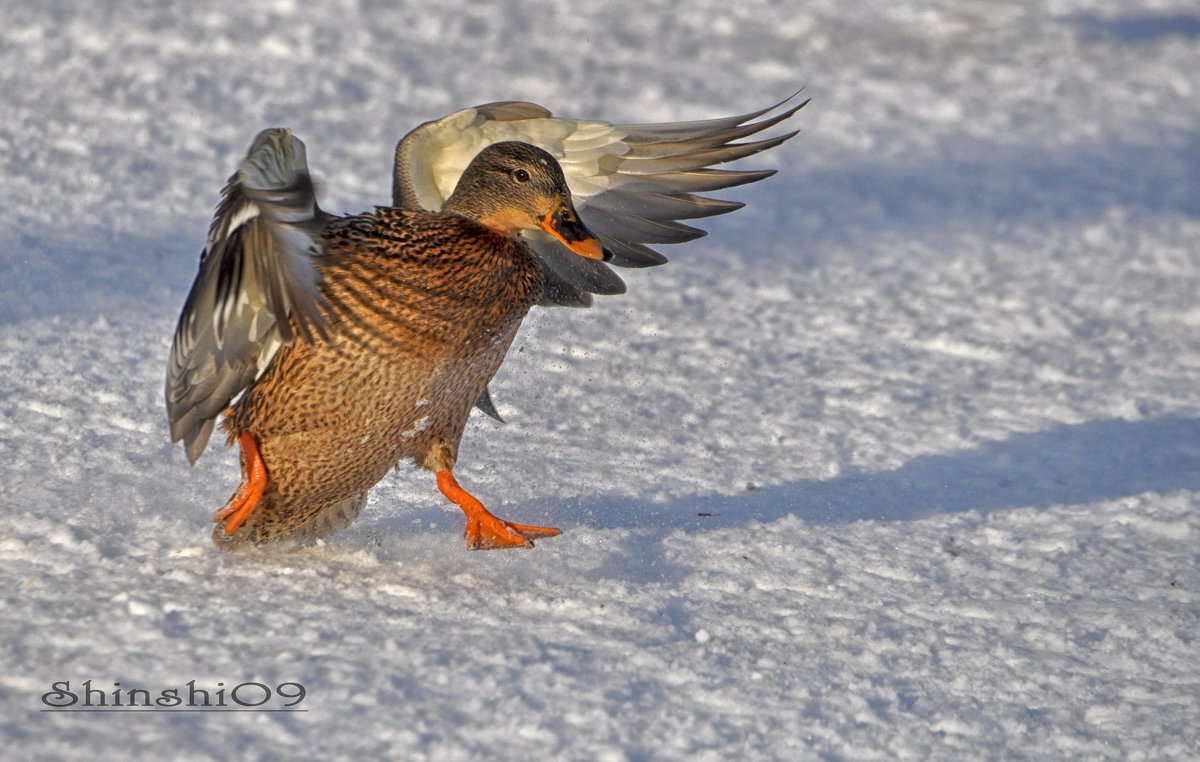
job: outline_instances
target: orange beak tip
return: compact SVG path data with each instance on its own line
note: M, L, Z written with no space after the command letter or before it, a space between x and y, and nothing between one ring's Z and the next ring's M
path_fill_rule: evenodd
M587 238L571 242L563 241L572 251L581 256L588 258L607 261L612 258L612 252L602 246L599 241L593 238Z

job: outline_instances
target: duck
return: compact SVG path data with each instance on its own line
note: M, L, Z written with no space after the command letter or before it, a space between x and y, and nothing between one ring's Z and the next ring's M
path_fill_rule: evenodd
M407 460L433 473L440 494L464 511L467 549L527 548L561 530L497 518L454 477L460 442L472 409L501 420L488 388L528 312L535 307L589 307L594 296L624 293L624 283L610 267L653 267L667 260L648 244L682 243L706 233L681 221L731 212L743 205L699 194L761 180L775 171L716 169L717 165L779 146L798 132L742 141L788 119L807 104L793 97L748 114L700 121L627 125L559 117L537 104L507 100L464 109L412 129L396 144L392 203L357 215L337 216L319 208L305 144L285 127L260 131L222 192L195 277L177 322L167 366L165 396L171 442L182 442L189 464L196 465L220 418L228 447L240 447L242 481L214 518L212 540L224 550L318 540L348 527L364 509L369 491L394 467Z

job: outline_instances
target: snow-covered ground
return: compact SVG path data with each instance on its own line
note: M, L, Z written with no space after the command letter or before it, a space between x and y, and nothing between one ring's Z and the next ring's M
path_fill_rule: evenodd
M1200 14L1189 0L1131 4L1122 0L656 3L475 2L91 2L25 0L0 10L0 620L0 756L6 758L535 760L1196 759L1200 745ZM384 480L352 529L303 552L224 555L207 541L211 515L239 481L236 455L213 446L194 470L168 441L161 399L165 354L221 184L260 127L287 124L306 141L327 210L356 212L388 199L391 148L408 127L466 105L507 98L535 100L562 114L632 122L689 119L753 110L803 87L814 102L795 119L803 134L745 166L779 168L776 178L719 195L749 202L746 210L705 222L711 236L667 252L673 264L629 276L630 292L588 311L538 311L527 323L493 389L508 425L474 419L464 439L459 478L504 517L566 529L530 552L466 552L460 512L437 495L431 476L410 468ZM110 690L303 683L305 713L70 714L39 711L54 681Z

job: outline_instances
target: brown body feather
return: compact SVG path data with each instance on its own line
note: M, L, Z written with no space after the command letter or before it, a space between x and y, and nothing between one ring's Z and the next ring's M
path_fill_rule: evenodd
M538 259L519 238L505 236L457 214L381 208L374 213L333 220L319 236L325 252L321 287L330 340L297 341L280 349L269 368L243 394L224 421L231 443L244 433L254 434L270 478L258 509L233 535L225 537L219 524L213 536L221 542L261 544L282 535L322 535L348 524L365 504L365 492L401 460L410 459L434 472L452 469L470 410L498 369L522 319L543 291L544 278Z

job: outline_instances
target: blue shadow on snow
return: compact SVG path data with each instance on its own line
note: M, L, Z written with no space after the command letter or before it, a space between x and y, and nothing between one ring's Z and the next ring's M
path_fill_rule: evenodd
M1163 38L1175 36L1187 40L1193 40L1200 36L1200 16L1192 14L1146 14L1129 15L1106 18L1093 14L1078 14L1066 17L1066 21L1077 28L1080 38L1086 42L1113 40L1129 44L1138 44L1154 42Z
M585 498L572 505L549 508L549 518L567 525L585 515L584 523L605 527L657 526L664 529L732 527L794 515L808 522L823 524L847 523L858 520L910 520L938 514L977 511L984 513L1011 508L1077 504L1116 499L1149 491L1164 493L1182 489L1200 490L1200 419L1168 417L1142 421L1110 420L1058 426L1043 432L1023 434L955 454L919 456L896 470L875 473L851 471L827 480L808 480L750 490L734 495L678 498L662 504L624 498Z

